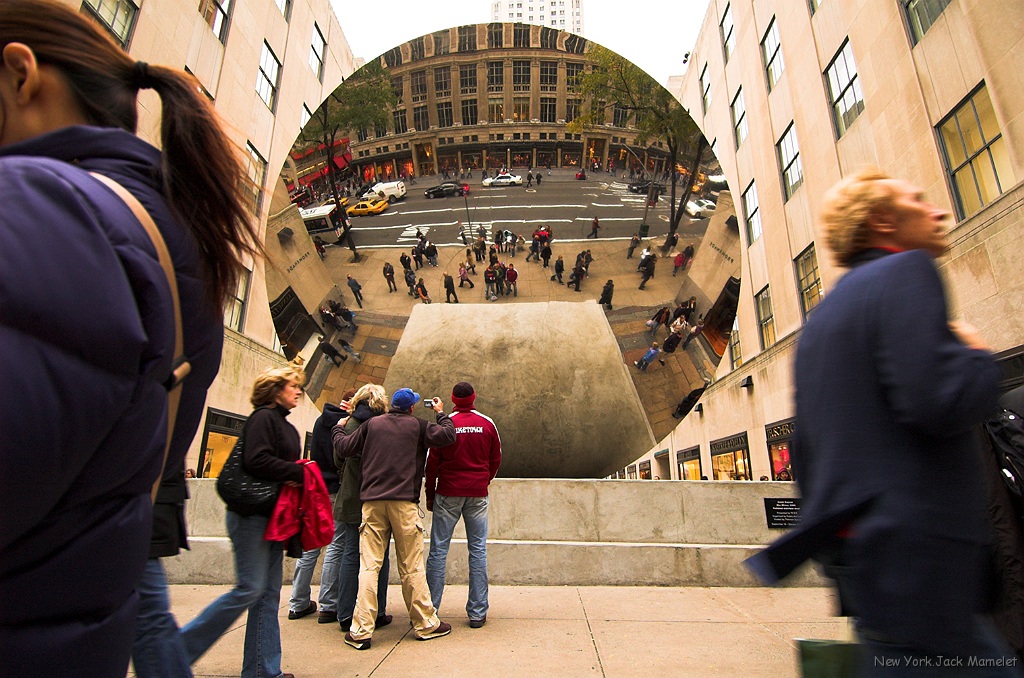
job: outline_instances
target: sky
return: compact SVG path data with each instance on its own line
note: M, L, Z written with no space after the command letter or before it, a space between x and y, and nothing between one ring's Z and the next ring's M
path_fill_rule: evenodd
M685 73L686 66L682 63L683 55L692 49L710 0L583 0L583 36L622 55L646 71L664 86L670 76ZM380 7L380 11L386 13L386 20L365 20L365 7L340 0L331 0L354 56L369 60L406 41L451 26L490 22L491 0L466 0L456 3L434 2L427 0L391 0Z

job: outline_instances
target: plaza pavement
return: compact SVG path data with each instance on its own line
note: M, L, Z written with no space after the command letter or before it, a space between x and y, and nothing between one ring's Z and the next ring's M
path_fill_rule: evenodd
M528 586L491 586L488 623L481 629L470 629L464 613L466 586L447 586L440 617L454 626L451 635L424 642L413 637L399 586L390 586L388 610L395 622L375 632L371 649L360 652L346 645L338 624L318 624L315 614L299 620L287 620L288 587L282 589L280 619L285 670L301 678L349 676L487 678L672 676L758 678L798 676L794 638L842 639L850 634L847 620L832 616L833 596L830 589L808 588L534 587ZM237 676L240 670L246 619L244 615L193 668L196 676ZM186 623L228 587L177 585L171 587L172 607L180 623Z
M541 262L526 262L526 252L499 257L519 270L518 296L490 302L484 298L483 264L471 278L476 287L455 288L461 305L564 301L595 303L607 279L615 280L614 309L606 315L657 440L665 436L679 423L670 414L684 396L713 375L718 360L703 341L695 341L686 349L666 357L666 366L655 362L646 373L640 373L631 366L648 348L652 339L644 323L662 305L674 306L674 300L697 296L699 313L706 312L711 304L703 292L691 284L685 271L672 277L672 258L659 255L655 276L639 291L640 274L636 268L643 245L659 246L668 227L664 226L638 247L632 259L627 259L628 239L560 239L557 229L552 247L555 257L562 255L566 264L565 281L579 251L590 248L594 260L579 293L550 279L554 266L544 269ZM353 262L350 250L333 245L326 250L325 265L343 299L353 308L359 329L355 334L345 331L337 333L363 354L361 363L350 360L336 368L318 353L313 353L307 392L321 409L325 402L336 402L345 391L369 383L383 383L412 308L421 302L408 295L399 260L402 248L360 248L360 261ZM457 281L458 265L465 257L465 247L440 245L437 267L426 266L415 273L423 279L434 304L445 303L443 272L447 270ZM363 309L356 307L346 281L350 274L363 286ZM386 261L395 266L398 292L390 292L381 272ZM681 232L680 245L693 242L697 259L702 255L700 237ZM656 338L661 342L668 336L663 328Z

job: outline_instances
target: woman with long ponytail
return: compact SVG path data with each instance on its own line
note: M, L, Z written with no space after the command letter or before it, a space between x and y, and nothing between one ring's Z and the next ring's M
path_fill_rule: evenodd
M131 652L137 616L146 614L153 634L169 617L166 600L149 610L139 608L139 594L166 592L163 571L150 548L151 523L167 531L173 553L183 541L184 459L201 417L207 392L219 368L223 338L222 307L248 260L261 254L243 165L194 79L183 71L134 61L87 17L52 0L1 0L0 7L0 387L7 394L0 415L0 665L5 676L79 675L124 677ZM170 432L168 411L176 322L168 282L152 240L123 199L92 173L117 182L146 210L167 246L180 298L183 347L192 371L183 381L177 416ZM139 90L154 89L161 100L161 151L136 136ZM154 509L150 490L162 478Z

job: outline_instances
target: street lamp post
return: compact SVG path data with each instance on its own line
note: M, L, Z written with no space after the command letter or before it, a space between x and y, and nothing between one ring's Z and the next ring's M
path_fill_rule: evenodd
M468 198L465 191L463 194L466 212L468 228L472 233L472 223L470 211L468 205ZM468 245L465 228L461 229L461 235L464 245Z

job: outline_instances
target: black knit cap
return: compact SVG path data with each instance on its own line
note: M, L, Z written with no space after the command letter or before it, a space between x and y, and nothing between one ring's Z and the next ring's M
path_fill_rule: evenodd
M467 382L459 382L454 387L452 393L453 404L457 407L472 407L475 397L475 391L471 384Z

